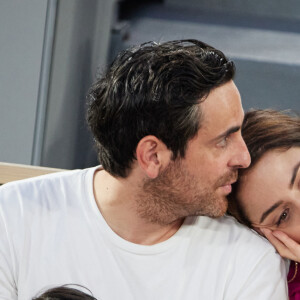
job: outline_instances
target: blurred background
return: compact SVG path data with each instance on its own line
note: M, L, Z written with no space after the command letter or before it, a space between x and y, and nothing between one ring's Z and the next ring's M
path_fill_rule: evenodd
M97 164L96 154L93 147L93 141L85 123L86 103L86 95L90 86L119 51L130 46L152 40L160 42L176 39L196 38L220 49L236 63L237 72L235 81L241 93L244 109L259 108L291 109L300 112L300 0L159 0L155 1L129 0L0 0L0 161L70 169L89 167Z

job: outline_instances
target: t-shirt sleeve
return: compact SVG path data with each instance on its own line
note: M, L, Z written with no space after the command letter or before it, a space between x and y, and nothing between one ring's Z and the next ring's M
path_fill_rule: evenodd
M261 258L256 261L256 263L251 262L251 258L247 263L247 267L244 269L246 274L243 274L246 276L241 276L243 282L236 286L236 294L234 299L239 300L265 300L269 299L276 300L283 300L288 299L287 282L286 278L287 274L287 267L284 260L276 253L274 249L268 248L270 249L263 254ZM252 268L248 267L252 265Z
M3 207L0 204L0 300L12 300L17 299L17 290L13 274L12 251L12 246L9 241L9 236L6 225L4 217ZM0 190L0 200L3 195Z

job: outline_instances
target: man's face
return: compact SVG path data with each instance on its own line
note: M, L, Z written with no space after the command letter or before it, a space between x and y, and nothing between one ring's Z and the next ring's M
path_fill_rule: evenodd
M149 215L151 211L149 204L154 202L158 207L152 211L156 211L156 216L151 220L154 222L167 223L186 216L193 215L206 215L212 217L218 217L224 215L228 206L226 197L231 191L231 184L237 180L237 169L249 167L250 161L250 156L241 135L241 127L244 115L242 107L239 93L233 81L227 83L213 90L201 105L202 115L202 120L200 128L196 136L188 142L186 153L185 157L177 159L171 162L165 170L155 179L146 181L143 188L149 198L147 215Z

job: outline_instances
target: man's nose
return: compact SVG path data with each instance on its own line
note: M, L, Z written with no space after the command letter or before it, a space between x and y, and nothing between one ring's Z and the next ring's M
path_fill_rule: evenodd
M242 138L238 146L234 152L234 154L230 162L230 167L241 168L248 168L251 162L251 158L249 152L245 143L243 139Z

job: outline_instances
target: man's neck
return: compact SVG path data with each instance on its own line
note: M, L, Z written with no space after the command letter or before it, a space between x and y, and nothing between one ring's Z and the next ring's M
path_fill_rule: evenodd
M95 172L94 181L94 194L97 205L102 215L107 223L115 233L124 239L133 243L145 245L153 245L165 241L175 234L183 223L183 219L177 220L167 225L163 225L150 222L145 218L140 217L137 210L138 204L138 199L136 195L137 189L136 185L129 179L116 179L104 170L99 170Z

